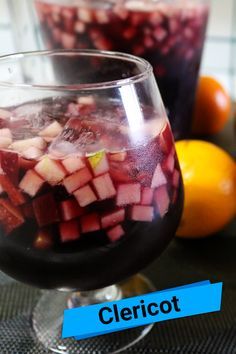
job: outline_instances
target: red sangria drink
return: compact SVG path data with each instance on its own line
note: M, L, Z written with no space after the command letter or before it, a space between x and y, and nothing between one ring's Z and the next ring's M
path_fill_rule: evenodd
M157 81L171 124L174 135L177 139L187 137L190 131L192 110L204 39L209 9L207 0L182 0L170 1L162 0L158 1L152 0L133 0L115 1L111 0L101 1L80 1L36 0L35 4L40 23L40 28L46 45L49 49L62 48L66 49L79 48L88 48L108 50L116 50L144 57L152 64Z
M7 69L1 86L0 131L0 193L0 269L16 279L41 288L88 291L111 285L138 272L162 252L173 237L181 215L183 199L182 182L171 131L152 72L151 66L142 59L117 53L89 51L60 52L56 51L7 56L0 59L0 66ZM74 77L66 74L66 70L75 59L79 70L87 62L87 70L75 73ZM57 73L58 63L65 66L65 72ZM98 71L93 71L95 63Z

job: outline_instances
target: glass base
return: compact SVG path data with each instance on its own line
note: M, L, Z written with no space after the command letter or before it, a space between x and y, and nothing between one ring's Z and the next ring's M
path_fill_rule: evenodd
M84 340L77 341L73 338L61 340L61 331L63 316L63 311L67 308L82 306L109 301L114 301L129 297L136 296L155 291L154 287L148 279L141 275L136 275L117 285L113 285L96 291L78 292L73 293L54 291L45 291L40 299L33 312L33 327L38 339L46 348L52 352L62 354L94 353L99 354L107 353L112 354L119 353L135 344L147 335L152 328L153 324L136 328L100 336Z

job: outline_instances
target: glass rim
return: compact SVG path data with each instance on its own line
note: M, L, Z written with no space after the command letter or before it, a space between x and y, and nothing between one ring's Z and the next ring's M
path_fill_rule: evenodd
M134 84L147 78L153 71L151 64L146 60L140 57L126 53L115 51L98 50L88 49L73 49L69 50L57 49L55 50L43 50L22 52L4 55L0 55L0 68L2 63L12 62L10 60L16 60L21 59L26 57L47 56L73 55L84 56L119 59L123 61L133 62L134 63L143 65L143 70L142 72L123 79L105 81L94 83L83 84L63 85L32 84L16 83L9 81L0 81L0 87L9 88L30 89L54 91L74 91L95 90L120 87L127 85Z

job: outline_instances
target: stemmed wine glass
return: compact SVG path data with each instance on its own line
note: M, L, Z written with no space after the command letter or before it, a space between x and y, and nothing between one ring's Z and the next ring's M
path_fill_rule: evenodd
M8 55L0 58L0 159L1 163L0 178L0 269L17 280L44 289L52 289L44 292L33 313L33 327L38 338L45 347L57 353L75 353L102 348L102 353L117 353L138 341L151 329L152 325L81 341L60 339L63 310L66 308L119 299L153 291L155 287L145 278L135 274L150 263L163 251L173 237L181 216L183 197L182 181L170 127L150 64L141 58L122 53L90 50L56 50Z

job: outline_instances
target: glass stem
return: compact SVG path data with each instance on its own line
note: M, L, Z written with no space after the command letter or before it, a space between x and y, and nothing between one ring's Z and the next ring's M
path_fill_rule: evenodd
M121 288L117 285L112 285L101 289L95 290L78 292L74 292L69 298L67 303L68 307L68 308L72 308L76 307L89 305L93 304L119 300L122 298L122 292Z

